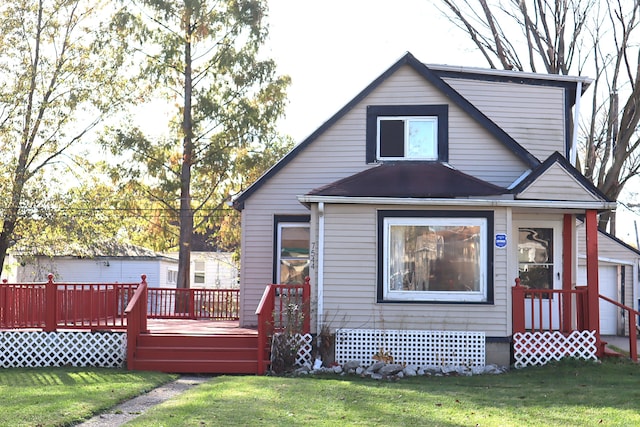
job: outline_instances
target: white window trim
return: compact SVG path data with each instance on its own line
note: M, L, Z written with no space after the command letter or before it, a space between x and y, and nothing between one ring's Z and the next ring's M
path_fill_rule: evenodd
M384 226L383 245L384 250L383 261L383 300L388 301L409 301L432 302L484 302L488 301L487 282L487 250L488 228L487 219L479 217L449 218L419 217L384 217ZM454 292L438 291L413 291L391 290L389 282L390 274L389 254L390 249L389 245L390 227L396 225L405 225L409 226L424 225L454 226L469 225L480 225L480 249L480 289L476 291L458 291Z
M411 161L415 160L420 161L434 161L439 159L438 147L438 116L377 116L376 156L378 160L402 160ZM381 150L380 143L380 122L389 120L402 120L404 123L404 148L405 156L401 157L384 157L380 155ZM433 143L434 155L430 157L407 157L406 155L409 151L409 124L411 121L418 122L429 122L434 123L432 139Z
M278 283L281 276L281 272L282 260L281 256L282 250L282 229L290 227L303 228L310 228L309 222L290 222L285 221L277 223L277 241L276 254L275 254L277 258L276 263L276 280ZM305 259L310 260L310 257Z

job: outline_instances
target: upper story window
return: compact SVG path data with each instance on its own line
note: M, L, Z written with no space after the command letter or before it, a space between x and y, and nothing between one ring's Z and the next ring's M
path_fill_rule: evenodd
M448 162L448 105L395 105L393 106L369 106L367 110L367 162L372 163L382 161L410 160L435 161Z

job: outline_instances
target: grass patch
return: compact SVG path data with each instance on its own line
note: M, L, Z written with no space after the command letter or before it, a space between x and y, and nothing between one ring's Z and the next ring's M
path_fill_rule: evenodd
M332 426L338 425L371 426L421 425L440 426L581 426L592 425L619 426L640 425L640 366L619 360L596 363L588 363L569 360L556 364L514 371L508 374L465 377L423 377L407 378L397 381L379 381L351 376L302 377L298 378L242 376L219 376L151 410L126 425L131 426L220 426L268 425L291 426L299 425Z
M114 406L123 401L141 394L175 378L176 376L153 372L136 372L116 369L96 368L46 368L0 369L0 393L2 400L0 407L0 426L62 426L71 425Z

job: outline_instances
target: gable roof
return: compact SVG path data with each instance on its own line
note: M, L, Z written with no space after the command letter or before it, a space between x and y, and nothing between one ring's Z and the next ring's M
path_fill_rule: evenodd
M564 181L567 185L559 190L566 192L572 191L580 196L580 200L601 201L614 202L603 193L588 180L574 167L569 162L566 158L556 151L511 190L517 199L526 199L531 198L528 194L544 194L546 200L551 200L548 188L558 188L557 183L557 178L550 176L552 171L559 171L564 175L574 179ZM579 195L581 191L583 195ZM568 200L564 198L560 200Z
M446 198L482 196L492 196L507 193L506 189L481 180L459 171L448 165L435 162L411 162L404 161L381 164L351 176L311 191L307 195L324 196L370 197Z
M456 91L426 65L417 60L411 53L407 53L377 78L355 97L307 138L295 147L284 157L266 172L256 181L237 196L233 202L234 208L241 211L244 207L244 201L309 145L372 92L401 67L406 65L411 67L426 80L443 93L455 104L481 125L500 142L532 169L541 164L536 158L470 102Z
M48 247L43 247L33 248L25 247L12 250L12 253L16 256L36 256L59 257L88 258L127 258L148 259L165 258L162 254L157 253L150 249L119 241L115 239L104 239L95 241L75 242L68 244L63 242L59 242Z

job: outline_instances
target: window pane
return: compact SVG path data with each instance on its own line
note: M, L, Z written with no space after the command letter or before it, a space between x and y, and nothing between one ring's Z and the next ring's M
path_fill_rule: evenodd
M205 273L203 272L195 272L194 275L194 283L202 284L205 283Z
M305 279L309 274L309 260L286 260L282 259L280 267L280 284L303 284Z
M309 258L309 243L310 235L308 226L302 226L298 227L294 226L289 226L281 228L281 252L280 256L283 258Z
M420 291L475 292L480 291L482 286L480 249L481 237L481 229L480 225L458 226L436 225L417 226L407 225L391 225L389 235L389 290Z
M380 140L379 157L383 158L388 157L404 157L404 145L405 141L404 132L404 120L379 120L379 136Z
M437 159L437 134L437 119L432 119L430 120L409 120L409 133L407 155L408 158L424 159Z
M527 288L536 289L550 289L553 282L553 266L547 265L534 265L520 264L519 272L519 276L521 280L521 285Z
M519 276L521 280L521 285L528 288L539 289L552 289L554 268L553 261L553 228L530 227L532 228L519 228L518 256L519 266Z
M285 223L283 222L278 224L278 237L277 269L274 279L281 284L303 284L305 279L309 274L309 264L310 228L308 223L304 222L293 222Z

